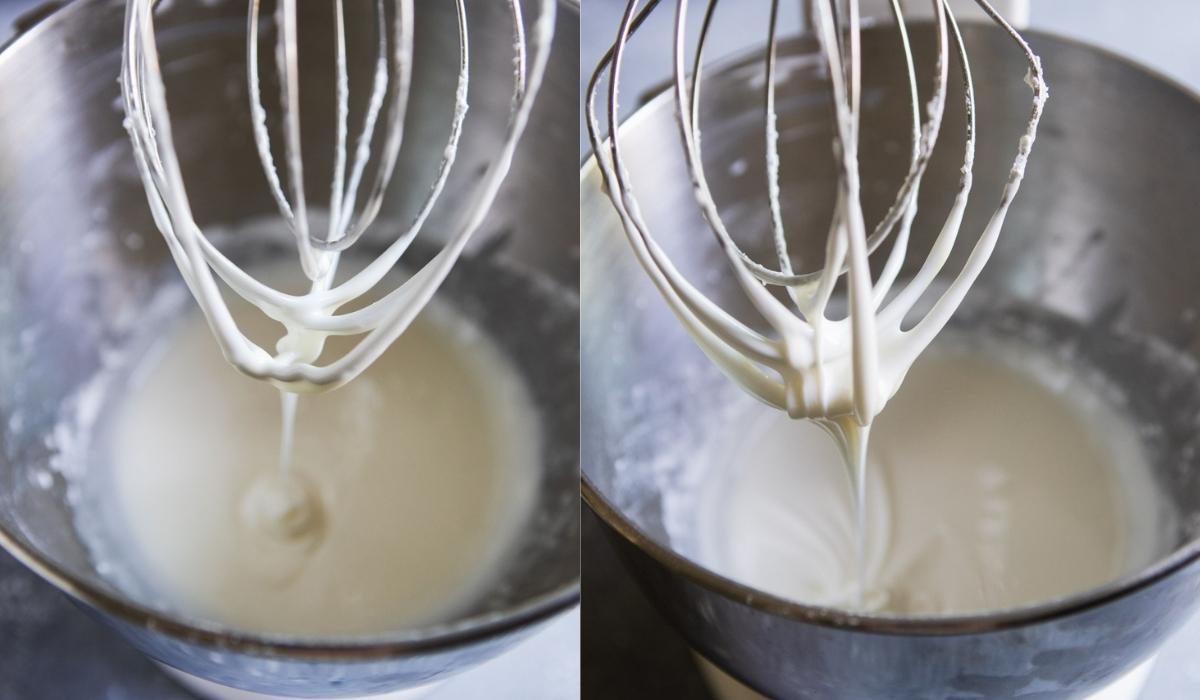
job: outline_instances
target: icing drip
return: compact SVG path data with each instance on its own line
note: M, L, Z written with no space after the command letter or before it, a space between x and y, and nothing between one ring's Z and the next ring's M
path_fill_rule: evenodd
M153 0L129 0L127 7L122 85L127 127L154 218L184 279L208 321L226 359L244 374L274 383L283 394L279 476L257 483L245 502L264 531L283 537L314 534L322 506L289 469L296 408L295 392L315 392L339 387L364 371L408 328L442 283L486 213L508 171L547 65L556 12L556 0L542 0L530 33L534 56L528 60L521 2L508 0L514 36L513 89L507 128L502 144L478 181L443 249L404 283L357 310L338 314L339 308L364 299L397 264L421 230L441 194L454 164L467 112L469 44L465 0L455 0L459 51L455 95L449 135L436 176L413 222L375 260L340 284L333 284L341 252L353 245L376 219L399 155L412 81L414 9L413 0L397 0L390 21L386 0L374 1L377 48L371 91L351 159L347 153L350 92L343 0L334 0L336 122L327 229L320 237L311 232L301 150L299 49L296 0L279 0L275 20L287 189L276 166L260 82L259 42L260 0L250 0L247 23L247 75L254 142L268 185L283 221L295 237L300 264L311 285L307 294L285 294L244 272L209 241L194 220L175 149L154 33ZM251 341L241 329L224 301L218 280L287 330L271 352ZM323 365L317 364L331 335L362 335L361 340L343 355ZM357 203L365 179L370 181L361 206ZM377 170L368 178L367 167L374 158Z

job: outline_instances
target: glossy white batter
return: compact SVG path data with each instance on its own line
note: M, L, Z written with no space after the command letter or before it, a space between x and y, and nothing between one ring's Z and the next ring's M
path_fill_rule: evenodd
M136 577L174 609L249 631L329 637L383 633L443 619L485 593L531 512L538 481L540 440L535 410L520 378L500 351L468 321L436 302L361 376L338 391L304 397L299 403L291 466L281 471L279 392L271 385L247 380L224 361L201 314L194 312L168 340L119 408L112 440L112 472L106 506L126 541L116 555L133 566ZM258 342L269 342L281 329L244 305L233 306L236 321Z
M907 381L873 426L867 467L865 591L862 608L896 614L938 614L989 611L1042 602L1091 588L1151 563L1160 553L1157 495L1135 429L1118 415L1096 387L1064 365L1024 345L960 344L945 341L917 362ZM742 439L711 451L717 472L700 512L700 561L720 573L763 590L806 603L855 608L857 583L855 506L845 464L834 441L811 422L795 421L779 412L761 408L745 418L747 427L730 431Z

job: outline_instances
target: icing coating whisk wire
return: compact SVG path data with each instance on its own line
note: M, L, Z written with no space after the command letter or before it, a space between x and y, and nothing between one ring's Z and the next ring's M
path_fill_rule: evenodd
M153 10L158 0L127 0L122 87L128 129L153 216L184 279L207 318L226 358L244 373L292 391L315 391L339 386L363 371L406 329L442 283L489 209L508 171L546 69L555 23L556 0L507 0L513 34L513 72L511 105L503 140L467 197L456 200L461 211L442 248L398 287L360 310L337 314L339 308L369 292L397 265L438 203L452 168L467 116L470 46L465 0L455 0L458 51L457 82L449 135L433 180L412 222L371 262L343 282L333 285L339 255L353 246L376 219L400 155L410 94L422 88L413 84L414 0L374 0L372 9L376 26L375 66L369 98L350 151L350 83L347 66L344 0L330 0L336 55L334 161L328 200L328 227L313 231L304 184L299 97L300 84L297 0L276 0L276 61L281 89L282 176L277 168L260 83L259 38L261 0L247 0L247 77L255 142L263 170L282 219L295 238L301 265L312 286L307 294L286 294L253 278L218 250L200 229L193 217L175 149L155 37ZM273 353L255 344L240 331L221 296L218 280L287 329ZM326 364L316 364L329 335L362 335L348 353ZM537 15L526 28L525 4L537 5Z
M691 284L655 240L622 155L618 95L627 43L661 2L629 0L616 39L593 73L586 93L589 136L604 185L638 261L701 349L724 371L751 394L797 418L848 419L867 426L898 387L909 367L949 320L991 254L1010 205L1018 191L1048 93L1040 61L1020 35L984 0L976 2L1022 53L1028 65L1025 81L1033 92L1031 111L997 208L961 268L930 309L905 331L900 326L945 266L957 237L971 190L976 138L974 86L966 48L948 1L931 0L937 47L932 94L922 111L908 28L898 0L890 2L906 71L911 114L911 149L908 170L883 218L869 231L863 217L858 158L861 98L861 20L858 0L811 0L805 4L825 64L835 115L833 142L838 180L836 207L827 235L823 268L796 274L790 257L780 201L778 133L775 94L779 0L772 0L764 62L766 77L763 98L766 179L776 266L768 266L753 259L731 238L713 197L702 165L699 108L706 46L720 0L708 0L691 62L685 41L689 1L676 0L673 33L673 92L678 130L695 201L725 256L739 286L774 333L765 335L732 316ZM966 129L959 183L953 204L929 252L913 277L899 283L917 207L918 190L939 134L945 106L951 52L956 57L965 97ZM827 306L843 274L851 313L841 320L828 317ZM871 277L870 258L889 237L894 241L877 277ZM595 100L607 73L606 134L601 131ZM770 285L786 289L787 301L771 294Z

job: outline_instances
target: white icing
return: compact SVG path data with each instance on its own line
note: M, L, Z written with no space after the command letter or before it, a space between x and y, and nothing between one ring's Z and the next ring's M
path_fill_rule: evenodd
M796 423L777 411L752 407L731 421L733 428L707 451L709 479L695 515L699 563L764 591L800 602L901 615L937 615L987 612L1038 603L1098 586L1149 565L1172 547L1156 520L1164 508L1136 427L1111 405L1097 381L1060 360L1022 343L991 340L940 343L916 363L908 380L872 427L866 482L865 519L860 526L839 447L811 423ZM853 556L863 527L867 551L860 564ZM862 570L866 592L860 599L854 585Z
M145 597L181 614L252 632L326 637L371 635L441 621L458 613L492 589L532 513L539 482L541 439L536 407L516 369L478 327L436 301L369 370L341 390L304 398L298 407L294 456L286 471L276 468L276 390L238 375L222 359L200 314L192 314L169 336L113 408L110 455L87 474L84 488L98 504L99 517L79 522L81 530L104 543L96 554L125 568ZM242 302L231 305L235 320L254 338L265 342L278 334L278 327Z

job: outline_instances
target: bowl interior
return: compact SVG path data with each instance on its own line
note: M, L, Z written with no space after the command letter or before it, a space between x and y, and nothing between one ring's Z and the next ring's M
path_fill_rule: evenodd
M0 209L9 225L0 235L0 382L7 388L0 397L0 538L15 555L90 605L137 625L156 618L194 629L206 624L147 610L100 575L76 531L65 481L56 468L60 444L52 435L63 411L77 407L80 393L118 348L145 334L149 304L162 287L180 285L178 274L151 219L123 125L118 83L123 4L95 0L73 4L16 40L0 56L0 83L10 86L0 107L0 143L4 144ZM571 164L546 155L571 151L574 135L559 127L574 108L575 75L554 59L527 133L505 186L462 264L447 282L446 293L457 296L521 369L541 410L545 440L539 490L532 517L493 592L442 624L424 630L397 630L396 639L434 639L448 630L551 614L578 599L578 543L577 260L573 242L560 231L573 220ZM252 145L245 79L245 3L173 3L158 15L158 36L175 137L192 205L201 226L213 231L247 219L277 216ZM386 241L411 219L429 186L449 128L458 50L455 13L450 3L423 3L416 13L415 84L401 160L369 247ZM452 225L501 139L510 98L512 45L506 5L470 1L471 105L455 171L426 228L432 240ZM318 4L303 3L301 42L315 49L302 52L304 153L310 202L327 199L334 103L332 42ZM373 26L350 8L353 111L370 92L367 75ZM233 256L292 256L285 244L226 239ZM571 51L577 17L565 9L560 13L558 51ZM263 48L267 105L278 95L268 48ZM505 323L512 310L526 308L532 293L539 312ZM499 272L486 295L479 292L480 269Z

